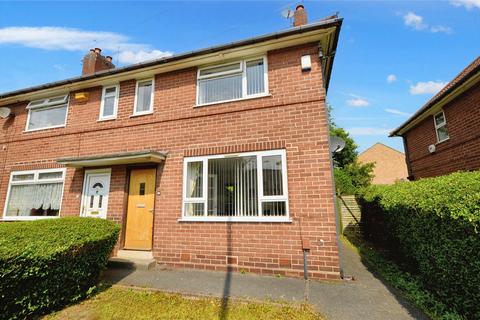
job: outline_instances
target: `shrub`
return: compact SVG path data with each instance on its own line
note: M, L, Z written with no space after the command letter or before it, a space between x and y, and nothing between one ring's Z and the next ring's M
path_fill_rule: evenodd
M456 173L446 176L396 184L391 186L374 186L364 189L358 199L362 209L362 221L365 228L365 236L370 240L386 247L413 273L417 275L422 284L444 303L469 319L480 319L480 247L480 172Z
M100 219L74 217L24 222L0 223L0 319L22 319L35 317L45 312L78 300L84 297L96 287L101 272L105 267L109 256L118 238L119 227L112 222Z
M334 168L334 174L336 189L337 194L342 195L352 195L357 193L359 189L365 188L370 185L373 178L373 173L374 163L362 164L356 161L349 164L342 168Z

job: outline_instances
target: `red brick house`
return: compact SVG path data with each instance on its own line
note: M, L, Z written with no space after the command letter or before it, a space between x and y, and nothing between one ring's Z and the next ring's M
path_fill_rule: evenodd
M303 275L303 250L310 249L308 270L311 278L339 278L339 262L325 99L342 20L335 17L254 38L120 68L114 68L110 57L104 57L98 48L85 55L82 76L7 93L0 95L0 104L6 117L1 119L0 154L0 202L4 209L3 220L24 220L73 216L99 217L116 221L123 226L118 246L121 252L128 250L152 257L159 263L172 266L216 270L232 269L264 274ZM305 14L301 5L295 14Z
M457 171L480 170L480 57L478 57L430 100L408 120L392 132L390 136L402 136L404 143L409 179L416 179L447 174Z

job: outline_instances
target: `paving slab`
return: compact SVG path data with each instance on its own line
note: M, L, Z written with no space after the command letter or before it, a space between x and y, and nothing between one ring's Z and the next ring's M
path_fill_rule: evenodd
M304 280L281 277L272 277L238 273L205 271L186 269L173 269L157 268L153 270L129 270L110 268L104 274L104 280L116 284L157 289L162 291L179 293L191 295L203 295L227 298L231 297L263 300L268 299L295 302L305 302L305 289L308 284L308 301L320 312L330 320L355 320L366 319L371 320L400 319L429 319L424 314L404 300L394 289L390 288L374 275L362 264L360 256L348 246L341 244L343 266L346 274L355 276L355 281L320 282L316 281L309 281L307 285Z

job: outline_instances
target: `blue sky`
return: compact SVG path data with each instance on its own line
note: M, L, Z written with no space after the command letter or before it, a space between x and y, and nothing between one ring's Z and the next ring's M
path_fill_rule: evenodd
M328 96L336 123L350 131L362 151L378 141L403 151L401 138L387 138L387 132L399 125L426 102L430 97L480 54L480 0L454 0L446 1L303 1L311 22L337 12L344 20ZM197 2L93 2L0 2L0 92L4 92L79 75L83 56L91 47L102 47L105 54L113 56L116 65L124 65L170 54L194 50L288 28L290 23L280 15L284 8L294 8L296 2L287 1Z

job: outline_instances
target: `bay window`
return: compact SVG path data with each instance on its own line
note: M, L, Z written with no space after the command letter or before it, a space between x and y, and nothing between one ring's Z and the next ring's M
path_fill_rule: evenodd
M217 66L203 68L199 69L198 74L197 104L202 105L242 99L252 97L261 96L267 94L268 79L266 61L266 57L262 57L241 61L233 62Z
M28 116L26 128L27 131L31 131L51 128L64 127L66 123L68 104L68 94L62 96L38 100L30 102L27 106L28 112Z
M231 155L220 155L200 157L185 158L184 165L184 183L183 220L218 221L288 221L288 200L286 166L286 157L284 149L271 151L254 152Z
M46 169L44 170L37 170L16 172L12 172L10 180L4 212L4 220L27 220L39 218L58 217L60 210L64 183L65 169Z

